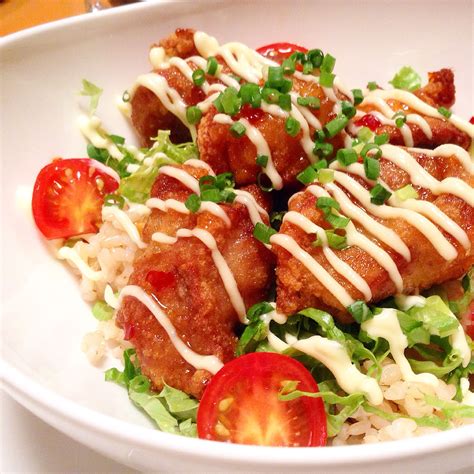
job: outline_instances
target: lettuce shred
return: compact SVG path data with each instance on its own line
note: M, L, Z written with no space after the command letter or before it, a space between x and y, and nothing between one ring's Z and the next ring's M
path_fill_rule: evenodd
M390 82L394 88L406 90L412 92L420 88L421 86L421 78L419 74L412 68L408 66L404 66L398 71Z
M131 401L154 421L160 430L168 433L179 434L190 437L197 437L196 415L199 402L181 391L166 385L160 393L152 392L150 380L141 373L138 360L134 349L124 350L124 371L112 368L105 372L105 380L114 382L126 388Z

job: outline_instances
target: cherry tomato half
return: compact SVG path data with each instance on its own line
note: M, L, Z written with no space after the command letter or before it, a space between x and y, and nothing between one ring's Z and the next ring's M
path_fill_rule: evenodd
M96 232L101 219L101 211L104 196L115 191L119 184L112 174L108 174L105 166L87 158L79 159L57 159L43 168L38 175L34 187L32 202L33 216L37 226L43 235L48 239L65 238L86 233Z
M274 446L322 446L326 444L327 433L326 416L321 398L300 397L290 401L278 400L278 394L285 381L299 381L298 390L318 393L318 387L310 373L301 363L287 356L275 353L257 352L238 357L226 364L211 380L203 395L198 411L197 418L198 433L200 438L243 444Z
M260 47L257 50L258 53L276 62L280 63L287 58L296 51L300 52L307 53L307 48L291 43L283 42L279 42Z

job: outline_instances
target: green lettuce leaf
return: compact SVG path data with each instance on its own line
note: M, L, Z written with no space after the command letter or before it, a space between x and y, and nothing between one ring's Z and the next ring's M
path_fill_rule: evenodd
M474 418L474 407L469 405L465 405L454 401L448 401L442 400L437 397L430 395L425 395L425 401L430 405L440 410L448 419L457 418Z
M94 114L98 106L99 99L103 92L103 89L83 78L82 83L82 88L80 92L79 91L80 95L90 97L90 103L89 108L91 116Z
M412 68L408 66L404 66L398 71L390 82L394 88L406 90L413 92L421 87L421 78L419 74Z

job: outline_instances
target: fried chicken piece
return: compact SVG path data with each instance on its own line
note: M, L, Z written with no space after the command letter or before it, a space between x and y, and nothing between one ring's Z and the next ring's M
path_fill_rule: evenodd
M174 237L178 229L204 228L213 236L234 277L246 308L264 299L271 284L274 270L274 257L263 245L253 237L253 227L247 208L240 203L220 205L230 220L230 227L219 217L207 212L185 214L170 210L166 212L156 209L152 211L143 231L143 239L149 245L137 255L129 284L140 286L158 302L176 329L177 335L195 352L201 355L214 355L225 363L233 358L237 341L236 330L239 320L208 248L197 237L179 238L174 245L158 243L151 240L152 233L161 232ZM137 351L143 373L151 379L154 388L159 390L165 383L199 398L212 375L204 369L197 370L180 356L162 326L141 302L127 295L117 316L118 325L123 328ZM183 202L192 192L173 177L159 174L152 191L152 196L163 200L173 199ZM197 178L207 174L206 170L185 165L183 169ZM250 192L259 194L258 188L251 188Z
M403 281L403 294L413 294L448 280L461 277L474 263L472 247L467 250L453 237L443 231L443 235L457 249L458 257L451 261L445 260L432 245L427 236L401 218L381 218L372 216L375 220L395 232L407 246L411 254L411 261L408 261L385 243L380 241L356 220L351 220L357 230L387 252L397 266ZM277 257L277 309L286 314L292 314L307 307L315 307L331 311L345 322L350 321L350 317L343 306L303 265L286 250L278 245L272 245ZM350 246L342 250L332 249L335 255L357 272L367 283L372 293L371 303L375 303L397 293L396 288L388 273L369 253L357 246ZM474 208L459 197L451 194L443 194L435 195L427 189L414 186L418 191L419 199L433 203L465 231L472 245L474 245ZM292 223L284 221L279 232L290 236L324 268L349 294L355 300L364 299L364 295L353 285L353 281L337 272L324 255L321 247L314 246L315 234L308 234ZM455 156L430 156L420 153L411 153L422 167L440 181L449 176L460 178L472 187L474 186L474 176L466 171ZM320 209L315 206L317 197L306 191L295 196L290 203L289 210L298 212L316 224L326 229L331 228ZM390 161L382 158L380 162L381 170L381 179L393 190L397 190L411 183L409 175ZM350 175L360 184L369 190L367 183L356 175ZM348 191L344 191L359 208L363 207ZM341 189L338 184L331 183Z
M440 145L448 143L457 145L467 150L471 143L471 139L468 134L458 129L454 124L443 118L434 118L420 114L430 127L433 135L429 138L418 125L413 123L407 123L412 133L414 147L433 149ZM414 92L416 96L434 108L442 107L449 108L455 103L455 96L454 73L449 69L443 69L439 71L429 73L429 83L422 88ZM381 125L374 130L376 134L388 133L391 144L404 146L405 142L401 130L393 125ZM416 112L409 109L406 105L396 100L390 99L386 103L396 112L401 111L406 114ZM368 114L372 111L378 110L373 104L366 105L363 104L358 108Z

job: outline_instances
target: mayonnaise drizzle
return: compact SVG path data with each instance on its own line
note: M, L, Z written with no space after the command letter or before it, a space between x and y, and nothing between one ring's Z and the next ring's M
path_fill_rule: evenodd
M104 221L110 221L114 223L117 222L121 227L128 235L133 242L140 248L144 248L148 245L142 241L140 234L136 226L125 212L116 206L102 206L102 217Z
M159 167L159 174L166 175L172 177L180 182L195 193L200 195L199 181L188 173L183 169L173 166L166 166Z
M104 276L102 271L96 271L91 268L79 255L75 249L68 247L64 246L59 249L57 254L58 258L62 259L66 259L73 263L76 266L83 276L93 281L98 281L102 280Z
M168 317L150 295L145 292L141 287L134 285L128 285L121 290L119 299L120 305L125 297L134 297L144 305L150 311L166 332L173 345L184 360L198 370L206 370L213 374L217 373L223 365L222 361L214 355L201 355L193 351L178 335L175 328Z
M404 381L411 382L418 382L430 385L434 387L438 386L438 378L432 374L426 373L415 374L412 369L407 358L405 356L404 352L408 345L408 340L400 326L397 315L397 310L392 308L385 308L381 313L376 315L371 319L362 323L361 328L368 333L371 338L384 338L389 344L390 351L395 362L400 369Z
M187 229L178 229L176 234L176 238L184 237L197 237L207 248L211 250L211 255L226 290L229 296L231 303L242 322L246 322L246 314L245 305L232 272L223 256L219 250L215 239L209 232L201 228ZM156 233L152 235L152 240L162 243L175 243L176 239L172 242L169 240L163 242L163 233ZM165 236L167 239L170 239L170 236Z

